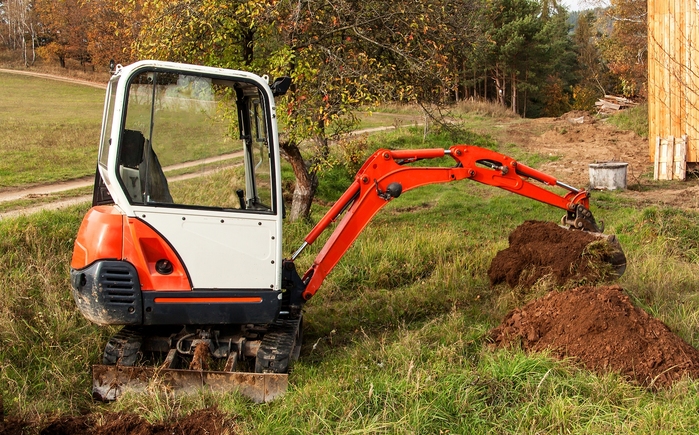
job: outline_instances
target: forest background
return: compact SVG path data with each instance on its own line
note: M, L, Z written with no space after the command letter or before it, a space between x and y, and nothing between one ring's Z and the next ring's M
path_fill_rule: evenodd
M283 131L280 148L294 169L296 180L290 218L307 217L317 186L317 174L328 164L328 142L357 126L356 110L384 103L419 103L428 117L441 118L444 105L466 100L493 101L524 117L558 116L570 110L593 110L596 99L608 93L642 100L646 97L647 9L646 0L612 0L609 5L571 14L558 0L434 0L426 3L407 0L265 0L0 0L0 42L7 60L28 67L38 62L56 63L60 67L107 73L111 62L126 64L144 58L177 61L246 70L275 77L292 76L294 86L277 105Z

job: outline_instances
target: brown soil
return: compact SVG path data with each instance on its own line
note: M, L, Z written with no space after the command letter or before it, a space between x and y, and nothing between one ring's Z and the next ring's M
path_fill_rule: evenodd
M102 424L97 424L95 414L77 417L65 417L59 418L50 423L40 431L40 435L190 435L199 434L218 435L231 435L237 432L235 423L217 409L203 409L194 412L188 416L170 423L162 424L151 424L137 415L122 413L105 414L102 418Z
M526 151L550 157L557 157L555 161L548 162L536 168L580 189L589 185L589 164L594 162L617 161L629 163L627 178L628 189L622 193L623 197L631 199L641 206L652 205L662 205L694 210L699 210L699 178L688 175L688 180L684 182L670 182L660 183L652 181L653 166L650 160L650 151L649 140L629 131L622 131L604 121L593 118L581 111L567 113L559 118L517 119L503 119L495 131L490 127L481 133L493 135L502 143L514 143Z
M208 370L209 366L210 350L207 343L200 342L196 347L191 361L189 367L190 370L198 370L196 371Z
M23 435L24 431L29 425L27 422L13 418L8 418L0 421L0 434L7 435Z
M621 287L617 286L600 287L581 287L564 292L552 292L543 297L509 313L501 325L491 331L491 338L497 348L519 343L525 351L538 351L549 350L557 358L573 357L588 369L601 373L618 372L633 382L650 387L664 387L685 376L699 377L699 352L669 330L665 324L651 317L644 311L633 306Z
M492 261L488 273L492 286L504 282L511 287L521 286L530 287L543 277L551 275L560 286L568 281L592 283L610 277L612 270L607 263L610 259L609 254L603 253L598 256L589 255L589 244L601 240L592 234L580 231L567 230L552 222L526 221L512 232L509 237L509 247L499 252Z
M577 187L583 188L589 185L589 163L615 161L628 163L628 185L633 184L643 174L652 171L649 150L649 141L630 131L621 131L603 121L596 120L583 112L572 112L559 118L543 118L528 120L504 127L502 139L516 144L528 151L551 157L559 157L554 161L544 163L538 169L557 178L561 181Z

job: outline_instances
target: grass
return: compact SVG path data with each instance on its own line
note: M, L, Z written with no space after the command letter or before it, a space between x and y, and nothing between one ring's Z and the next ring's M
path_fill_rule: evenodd
M22 407L25 412L37 414L72 411L75 404L84 403L84 393L89 386L89 379L82 375L96 359L103 341L110 331L88 324L74 308L74 302L69 292L68 267L74 238L86 206L61 212L36 214L32 216L0 221L0 261L3 303L0 309L0 365L2 369L1 381L5 410ZM48 395L56 398L48 401L41 397Z
M686 433L699 426L698 403L699 381L683 380L670 389L653 392L631 385L615 374L597 375L580 368L572 361L556 361L543 354L527 355L516 349L492 350L486 340L488 332L508 311L524 301L509 288L489 286L486 274L491 258L507 245L507 234L526 219L558 221L562 212L539 203L486 186L466 181L430 186L408 192L386 206L372 221L305 308L305 347L290 377L290 388L284 399L258 406L234 394L202 394L177 398L156 393L128 396L108 406L90 401L89 365L95 361L112 329L92 326L77 312L69 293L68 270L73 241L86 205L0 222L0 384L6 413L39 423L56 414L135 412L156 423L203 407L216 406L236 419L240 433L372 433ZM606 193L592 196L593 212L607 223L607 232L618 234L630 264L620 283L636 301L694 346L699 346L699 318L697 236L699 213L663 208L643 210L616 194ZM515 152L523 163L532 164L528 156L512 147L467 132L455 137L446 132L430 135L424 143L420 127L371 136L369 150L381 147L444 147L456 139L474 141L505 153ZM345 168L337 167L323 174L318 203L314 204L312 221L317 221L350 178ZM312 222L285 223L285 255L294 250L311 227ZM326 233L298 259L299 270L306 270L327 237Z
M104 97L104 90L39 78L0 73L0 79L4 85L0 88L0 181L0 189L32 184L47 183L78 178L93 174L96 162ZM157 138L159 144L169 143L167 151L158 156L164 166L182 162L195 160L241 150L242 146L240 140L231 140L227 130L232 120L212 118L199 114L161 111L161 133ZM138 118L138 110L134 107L133 116ZM191 128L172 128L185 124ZM170 132L178 132L174 137Z
M648 113L648 107L646 103L640 105L620 112L608 118L608 122L623 130L629 130L633 131L640 136L644 138L648 137L649 122Z
M0 188L18 186L25 184L44 183L76 178L94 173L104 97L104 91L90 87L65 83L44 79L0 73L0 133Z
M424 117L419 108L416 107L412 112L404 113L390 113L376 111L368 112L362 112L358 113L359 123L357 127L358 130L390 126L399 127L420 124L424 123Z

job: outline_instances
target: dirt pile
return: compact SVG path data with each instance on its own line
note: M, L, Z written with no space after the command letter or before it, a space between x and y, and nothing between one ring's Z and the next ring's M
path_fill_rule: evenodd
M167 424L151 424L137 415L122 413L113 413L102 416L102 424L97 424L95 415L90 415L75 417L64 417L55 420L40 431L39 435L170 435L174 434L181 435L207 434L212 435L232 435L237 432L235 424L227 416L216 409L202 409L194 412L188 416Z
M5 435L22 435L25 433L25 429L30 425L24 421L13 418L9 418L5 419L0 419L0 434Z
M506 282L511 288L519 285L530 287L544 276L551 275L560 286L570 280L581 283L593 283L613 277L614 270L611 264L615 261L614 254L608 244L592 234L580 231L567 230L552 222L526 221L512 232L509 237L509 247L499 252L492 261L488 273L491 285Z
M603 121L597 121L582 112L572 112L555 119L549 118L540 118L509 125L499 136L503 141L517 144L525 150L544 156L550 156L552 160L544 163L536 169L553 176L563 182L581 188L589 185L589 163L614 161L628 163L628 186L634 185L642 174L652 170L652 164L650 160L648 139L642 137L631 131L622 131Z
M665 324L632 305L629 298L619 286L581 287L563 292L552 292L543 297L509 313L500 326L491 331L490 337L497 348L519 343L525 351L541 351L548 349L558 358L573 357L588 369L601 373L612 371L620 373L632 381L642 385L656 387L667 386L686 375L693 377L699 376L699 351L671 332Z

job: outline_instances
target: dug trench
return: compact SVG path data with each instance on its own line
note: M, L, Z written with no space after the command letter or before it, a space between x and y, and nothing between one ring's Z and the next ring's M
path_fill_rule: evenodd
M558 359L571 358L587 369L601 374L612 372L620 374L632 383L655 389L666 387L686 376L694 378L699 377L699 352L675 334L663 323L632 304L624 289L617 285L599 285L614 278L610 268L608 252L603 246L599 248L600 256L589 253L590 243L596 241L595 237L582 232L565 230L551 223L529 221L517 228L509 237L510 246L497 254L491 264L489 275L492 284L504 282L513 287L528 288L544 277L550 277L566 291L553 290L543 297L511 311L499 326L490 331L489 339L493 347L520 347L527 352L546 351ZM576 283L588 283L579 287L571 288Z
M29 433L37 433L41 435L196 435L204 434L215 435L233 435L238 432L235 421L215 408L208 408L195 411L190 414L171 423L151 424L137 415L124 413L90 414L79 416L66 416L54 419L41 428L34 427L27 423L20 420L13 419L0 422L0 434L17 435Z

